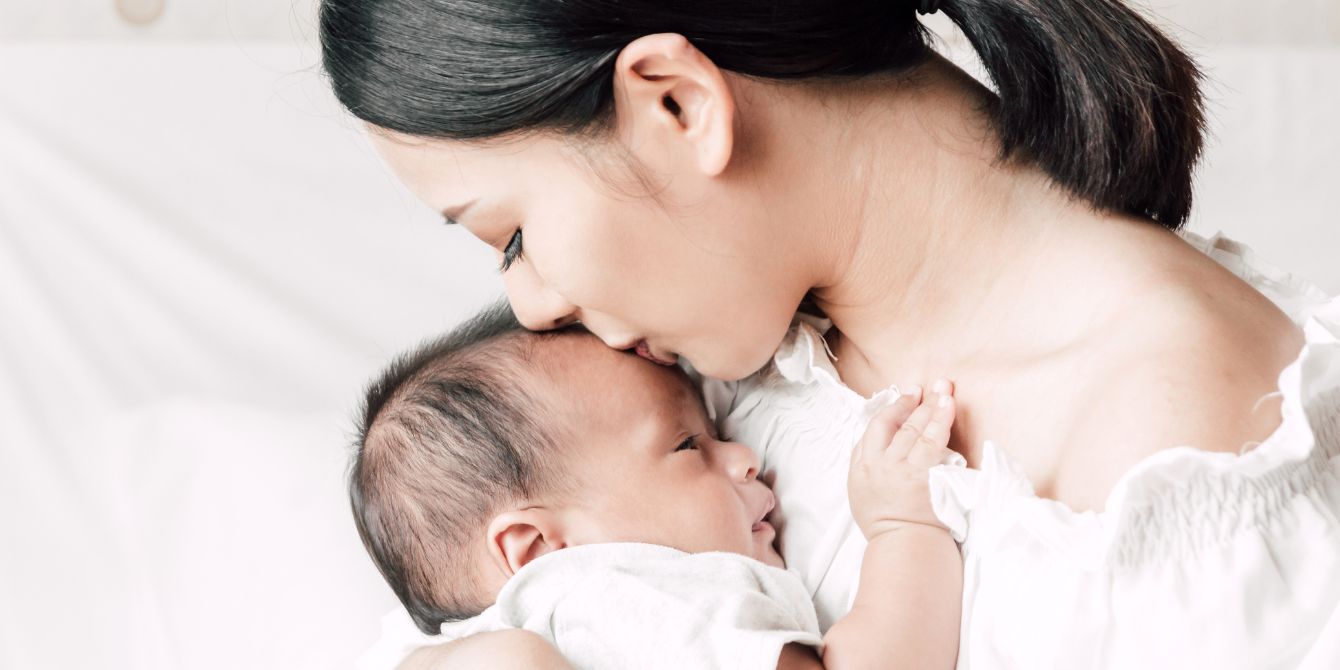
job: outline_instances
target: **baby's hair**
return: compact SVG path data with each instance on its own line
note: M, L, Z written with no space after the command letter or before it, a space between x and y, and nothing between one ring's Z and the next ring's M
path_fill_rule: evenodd
M471 544L500 505L553 491L559 478L553 454L553 431L540 426L541 403L528 394L525 371L536 341L552 335L529 333L522 328L505 302L483 311L454 330L396 359L367 388L350 469L349 494L357 529L374 562L421 631L437 635L443 622L476 616L492 602L477 586Z

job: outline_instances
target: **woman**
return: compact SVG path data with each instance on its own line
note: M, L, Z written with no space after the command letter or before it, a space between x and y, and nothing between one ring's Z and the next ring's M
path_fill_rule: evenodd
M340 101L370 126L378 150L417 196L498 250L509 297L523 324L540 330L579 320L608 344L667 364L682 356L709 377L737 380L768 364L802 303L833 322L825 338L842 382L860 395L950 376L962 407L953 445L972 464L1008 471L984 444L999 444L1038 497L1012 512L1083 525L1090 539L1145 533L1161 555L1104 550L1077 562L1030 523L1030 552L1010 555L1021 572L1046 566L1072 580L1058 590L1043 569L1026 575L1004 569L988 544L966 553L1015 589L965 595L964 657L970 662L1061 665L1209 659L1250 667L1303 660L1340 596L1338 490L1330 457L1340 450L1336 334L1319 323L1340 318L1340 304L1288 285L1273 298L1310 304L1289 314L1209 255L1230 262L1224 249L1191 246L1175 233L1191 209L1191 171L1201 151L1203 127L1197 68L1174 44L1118 0L650 1L324 0L321 21L325 63ZM1014 652L989 633L1008 600L1031 595L1057 613L1032 628L1078 642L1060 651ZM939 9L963 28L999 92L994 94L926 48L917 14ZM1327 543L1324 557L1295 554L1300 533ZM942 484L946 497L973 498L966 480ZM1178 629L1224 631L1209 641L1186 642ZM1172 614L1139 622L1131 601ZM1097 608L1102 621L1066 615L1070 607ZM1170 590L1183 595L1175 604L1141 597ZM1290 387L1278 384L1286 367L1304 376ZM1173 520L1131 529L1131 518ZM1262 285L1261 276L1244 264L1237 273ZM1180 530L1194 540L1163 542Z

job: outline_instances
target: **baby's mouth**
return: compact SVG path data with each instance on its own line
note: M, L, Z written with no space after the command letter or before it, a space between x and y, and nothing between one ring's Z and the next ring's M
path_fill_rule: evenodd
M771 524L767 519L775 507L776 499L773 493L769 490L767 504L759 518L753 523L752 532L758 532L767 528L772 528Z

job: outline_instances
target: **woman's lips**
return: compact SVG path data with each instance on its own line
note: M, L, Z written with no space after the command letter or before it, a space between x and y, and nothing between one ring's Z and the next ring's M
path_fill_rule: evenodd
M638 341L634 347L637 354L645 359L663 366L672 366L676 364L676 360L667 360L660 358L653 354L648 343L644 339Z

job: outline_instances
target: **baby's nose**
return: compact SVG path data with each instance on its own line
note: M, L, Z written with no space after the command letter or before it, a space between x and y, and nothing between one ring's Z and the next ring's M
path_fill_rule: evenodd
M721 442L719 446L719 459L733 480L745 482L751 481L757 478L760 463L757 456L753 450L742 444L730 442Z

